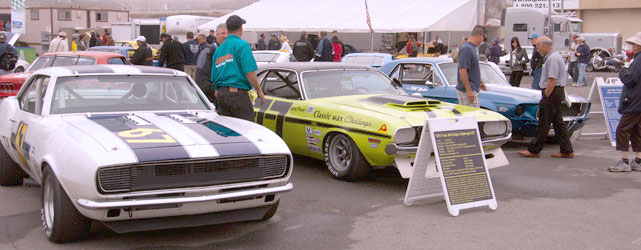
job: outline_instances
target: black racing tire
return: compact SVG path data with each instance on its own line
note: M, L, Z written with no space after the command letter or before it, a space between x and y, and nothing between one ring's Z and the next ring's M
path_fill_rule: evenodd
M23 184L24 175L22 170L21 170L19 165L12 160L4 148L4 146L0 145L0 185L5 186L15 186Z
M91 226L91 221L86 218L79 213L68 196L59 183L56 176L49 167L45 167L42 180L41 197L41 202L42 206L41 211L41 217L45 234L50 241L57 243L71 242L84 240L88 237Z
M342 180L358 180L364 178L369 175L370 167L357 146L349 136L339 133L329 134L323 145L323 150L325 158L324 162L329 172L336 178Z
M261 220L261 221L265 221L271 219L275 214L279 206L280 200L277 201L271 205L269 209L265 214Z

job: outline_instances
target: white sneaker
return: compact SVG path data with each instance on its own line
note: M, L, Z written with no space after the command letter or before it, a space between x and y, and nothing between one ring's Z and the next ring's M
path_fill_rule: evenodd
M631 170L631 166L621 160L616 164L617 165L608 168L608 171L613 172L630 172Z

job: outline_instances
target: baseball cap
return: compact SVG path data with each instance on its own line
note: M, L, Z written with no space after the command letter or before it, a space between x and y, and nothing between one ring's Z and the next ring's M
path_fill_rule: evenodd
M58 36L62 37L66 37L67 36L66 32L62 31L60 31L58 35Z
M144 36L140 36L136 38L135 41L140 41L144 43L146 43L146 38Z
M580 36L576 39L580 41L585 41L585 37L581 36Z
M640 32L636 34L636 35L625 40L626 43L632 44L636 44L641 46L641 32Z
M538 37L540 36L536 33L532 34L531 34L528 39L540 38Z
M238 16L239 15L231 15L226 21L226 25L228 30L233 31L238 30L242 25L246 23L246 21Z
M272 33L271 36L273 37L277 37L277 33Z

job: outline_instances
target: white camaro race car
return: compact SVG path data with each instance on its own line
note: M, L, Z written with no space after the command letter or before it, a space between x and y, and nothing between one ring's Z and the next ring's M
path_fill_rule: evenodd
M87 236L92 222L100 222L117 232L127 232L267 219L274 215L279 203L279 194L291 190L293 186L289 181L293 165L291 153L281 138L263 126L243 120L217 115L195 83L183 72L160 68L113 65L95 65L45 68L37 71L28 79L17 96L7 98L0 102L0 116L5 120L0 123L0 185L20 185L28 175L42 186L42 217L46 236L55 243L80 240Z

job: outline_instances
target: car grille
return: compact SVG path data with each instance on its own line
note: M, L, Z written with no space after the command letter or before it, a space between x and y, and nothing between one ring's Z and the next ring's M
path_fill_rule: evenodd
M97 175L99 191L103 193L115 193L178 188L216 185L281 178L287 175L290 161L288 155L215 159L160 162L137 164L126 166L106 167L99 169Z
M413 126L414 130L416 131L414 140L412 142L401 144L399 144L399 146L406 147L417 147L420 141L421 133L422 135L423 126ZM488 136L481 132L481 141L483 142L487 140L495 139L504 137L508 135L511 131L508 127L508 131L505 132L507 133L503 135L493 136ZM482 126L482 122L478 122L478 124L479 130Z

